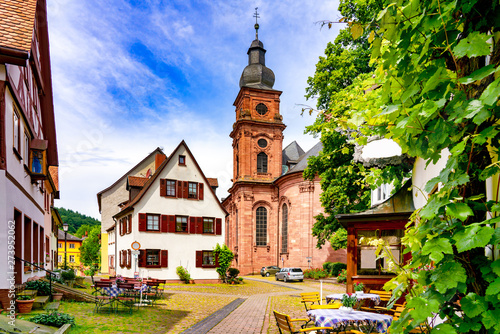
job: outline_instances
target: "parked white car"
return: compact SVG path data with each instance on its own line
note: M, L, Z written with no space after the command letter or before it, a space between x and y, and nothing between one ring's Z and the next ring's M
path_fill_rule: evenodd
M302 282L304 278L304 276L303 272L301 268L282 268L280 271L275 274L275 280L282 280L285 282L295 280Z

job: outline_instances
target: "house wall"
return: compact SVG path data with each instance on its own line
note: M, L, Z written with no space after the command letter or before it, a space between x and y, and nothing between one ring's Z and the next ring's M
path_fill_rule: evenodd
M135 206L132 215L132 233L117 237L117 251L125 249L131 249L131 245L135 240L141 244L141 249L155 249L168 250L168 268L139 268L137 262L134 258L131 269L117 267L117 274L129 277L133 277L135 271L140 273L141 277L150 277L162 279L175 280L179 279L176 273L176 266L184 266L194 280L218 280L218 275L213 268L196 268L196 251L207 250L213 250L218 242L221 246L224 242L224 224L222 224L222 235L209 235L153 232L138 232L139 213L146 213L221 218L223 222L225 214L218 203L218 199L211 193L209 184L204 181L203 174L195 166L194 161L182 144L179 149L168 163L142 198ZM160 178L163 178L204 183L204 200L198 200L162 197L160 193ZM186 155L186 166L178 166L178 155Z
M115 222L112 217L120 211L118 204L125 202L129 199L129 192L126 190L127 178L126 175L119 183L101 194L101 240L107 237L107 231ZM145 176L149 168L154 173L155 165L155 157L153 155L138 165L128 176ZM109 252L108 247L101 247L101 273L109 273L109 261L108 263Z
M416 159L413 169L412 182L413 186L412 193L414 205L415 209L419 209L423 207L426 203L429 195L424 189L427 182L431 179L439 175L441 171L446 165L447 159L449 155L448 149L444 149L441 153L441 157L435 164L431 163L426 167L426 160L419 158Z

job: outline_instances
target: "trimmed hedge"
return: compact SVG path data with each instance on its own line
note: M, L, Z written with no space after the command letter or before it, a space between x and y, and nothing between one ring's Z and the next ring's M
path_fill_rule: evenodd
M323 264L323 268L327 271L330 276L334 277L338 276L342 269L346 269L347 267L348 266L344 263L338 262L326 262Z

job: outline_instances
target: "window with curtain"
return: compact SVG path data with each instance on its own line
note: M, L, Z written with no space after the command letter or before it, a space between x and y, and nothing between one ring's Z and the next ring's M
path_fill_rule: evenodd
M259 207L256 211L256 245L259 246L266 246L267 244L267 209L264 207Z

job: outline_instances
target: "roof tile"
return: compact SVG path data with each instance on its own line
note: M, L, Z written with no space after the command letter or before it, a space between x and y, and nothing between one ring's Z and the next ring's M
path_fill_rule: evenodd
M37 0L0 0L0 46L16 49L30 52L33 33L36 8Z

